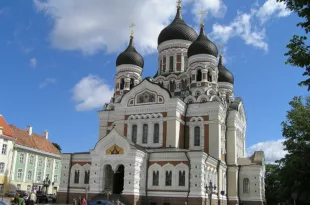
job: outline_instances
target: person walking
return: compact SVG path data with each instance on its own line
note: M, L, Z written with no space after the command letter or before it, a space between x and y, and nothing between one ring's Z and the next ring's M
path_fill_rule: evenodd
M83 197L82 201L82 205L87 205L86 199Z
M30 197L30 205L34 205L36 202L37 198L35 193L33 192L31 192Z

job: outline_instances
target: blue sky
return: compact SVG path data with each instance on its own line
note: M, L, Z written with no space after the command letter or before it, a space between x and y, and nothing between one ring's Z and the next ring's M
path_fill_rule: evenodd
M157 68L157 37L162 28L169 23L175 14L175 0L155 1L132 0L124 2L120 0L91 1L79 0L37 0L31 1L13 0L0 2L0 48L1 88L0 112L8 122L22 128L31 125L34 132L43 134L44 130L48 130L51 141L59 143L65 152L87 151L93 147L98 137L98 119L97 112L109 98L112 91L116 57L127 45L130 31L128 26L133 22L137 25L135 33L135 45L145 58L145 66L143 76L154 76ZM232 1L210 0L185 0L183 4L183 16L187 23L198 29L198 11L202 9L207 11L205 23L206 32L214 42L224 44L224 54L226 67L233 72L235 79L235 94L244 100L248 123L247 130L247 146L251 149L263 149L274 157L270 150L281 155L282 151L277 140L282 139L280 123L285 119L286 111L290 109L288 103L295 95L306 95L306 89L296 86L302 79L302 69L294 68L284 64L285 60L286 45L293 34L298 34L302 32L296 25L299 19L273 0L246 0Z

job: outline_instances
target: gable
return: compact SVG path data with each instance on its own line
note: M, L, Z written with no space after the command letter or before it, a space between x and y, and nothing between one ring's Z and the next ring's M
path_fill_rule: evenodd
M121 100L121 104L128 107L132 106L136 106L156 104L163 104L167 102L170 98L171 97L169 91L155 83L150 82L149 80L145 79L145 80L140 83L140 84L136 86L131 90L127 93L125 94Z

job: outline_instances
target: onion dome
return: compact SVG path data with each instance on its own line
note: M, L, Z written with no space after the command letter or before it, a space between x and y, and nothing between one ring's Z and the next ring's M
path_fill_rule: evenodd
M196 40L198 35L197 34L195 30L186 24L184 20L182 18L181 10L181 6L178 6L177 11L175 18L170 25L163 29L159 35L158 40L158 45L159 45L164 42L169 40L173 40L178 39L190 41L192 42Z
M201 24L200 33L197 39L192 43L188 49L188 57L189 57L200 54L207 54L216 57L218 56L218 50L216 46L213 42L209 40L204 31L204 26L205 25Z
M227 82L233 84L234 84L234 77L232 73L227 69L226 68L223 64L222 55L220 55L220 57L218 67L219 74L218 75L218 82Z
M116 66L124 65L125 64L129 64L138 66L142 68L143 68L144 64L144 61L142 57L136 50L133 43L133 36L130 36L130 41L128 46L127 49L118 56L116 62Z

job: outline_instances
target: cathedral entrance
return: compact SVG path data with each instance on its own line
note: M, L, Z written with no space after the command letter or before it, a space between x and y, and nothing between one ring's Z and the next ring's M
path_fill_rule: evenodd
M117 170L114 175L113 180L113 193L116 194L121 194L122 190L123 192L124 186L124 165L119 165L118 169Z

